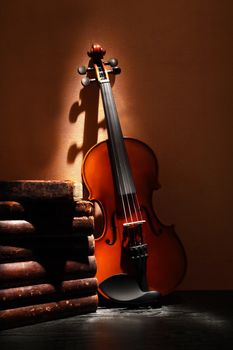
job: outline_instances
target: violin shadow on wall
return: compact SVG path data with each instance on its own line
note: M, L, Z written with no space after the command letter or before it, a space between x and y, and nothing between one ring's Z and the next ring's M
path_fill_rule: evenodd
M98 129L101 125L98 125L98 115L99 95L99 91L97 85L95 86L91 86L84 88L80 91L80 100L75 102L71 107L69 115L69 119L70 123L76 123L80 115L84 112L85 116L83 136L83 143L81 147L77 146L77 143L73 143L69 148L67 156L67 163L70 164L74 163L79 153L82 151L83 157L87 152L93 145L97 143L98 135Z
M80 115L84 112L85 116L83 136L83 142L81 147L77 147L77 143L74 143L69 147L67 155L67 163L72 165L75 161L80 152L82 153L82 158L84 158L86 154L98 141L98 132L100 128L106 129L105 120L98 122L99 108L99 99L100 93L98 83L94 83L89 86L82 88L80 92L80 100L75 102L71 107L69 114L69 119L70 123L76 123ZM96 228L96 232L102 232L103 228L103 218L101 210L98 204L95 203L96 222L95 226ZM115 82L115 76L111 74L110 79L111 86L113 86ZM84 185L83 192L83 197L88 198L87 190Z
M80 101L76 101L71 107L69 115L69 119L70 123L76 123L80 115L84 112L85 116L83 136L83 142L82 146L78 147L77 143L73 143L69 148L67 155L67 163L72 164L75 162L77 157L80 152L82 152L83 158L90 149L92 147L98 142L98 132L100 128L106 129L105 121L98 122L99 108L99 87L96 82L88 86L83 88L80 92ZM113 86L116 78L112 75L110 78L111 85Z

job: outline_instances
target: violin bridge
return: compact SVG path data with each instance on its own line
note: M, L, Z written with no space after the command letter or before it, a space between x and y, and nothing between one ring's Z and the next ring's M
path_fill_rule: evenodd
M141 225L147 221L143 220L140 220L138 221L128 222L123 224L124 227L134 226L137 225Z

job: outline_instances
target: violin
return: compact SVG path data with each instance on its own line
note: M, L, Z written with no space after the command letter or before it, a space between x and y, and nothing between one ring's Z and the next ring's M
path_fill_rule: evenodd
M88 67L83 66L79 67L78 72L87 75L81 80L84 88L94 81L98 82L102 98L105 116L108 139L97 144L91 148L85 156L82 167L82 175L83 181L89 193L89 199L98 203L101 208L104 219L104 228L100 236L96 238L95 253L97 264L97 278L99 282L99 292L104 298L119 302L142 304L146 302L154 302L160 295L165 295L173 291L182 280L186 269L186 258L183 246L176 233L173 225L164 225L155 214L152 204L152 192L160 188L158 180L158 161L152 149L143 142L136 139L123 137L109 78L109 74L119 74L121 71L115 58L105 61L103 59L106 52L100 45L94 44L88 54L90 61Z

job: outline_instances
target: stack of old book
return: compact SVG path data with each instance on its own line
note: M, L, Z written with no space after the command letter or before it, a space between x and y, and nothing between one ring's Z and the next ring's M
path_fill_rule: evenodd
M94 254L93 215L93 204L75 197L75 183L68 181L0 181L0 329L9 328L85 313L96 311L98 301L97 297L96 262Z

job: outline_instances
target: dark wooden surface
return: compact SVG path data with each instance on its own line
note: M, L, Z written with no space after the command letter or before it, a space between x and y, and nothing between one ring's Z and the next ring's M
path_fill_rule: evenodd
M98 308L97 313L77 316L9 330L2 331L0 338L0 349L28 350L46 349L67 350L103 350L107 349L116 350L132 349L136 350L143 349L166 350L182 349L187 350L220 350L233 348L233 292L215 292L178 292L165 299L160 307L155 308L129 310L122 308Z

